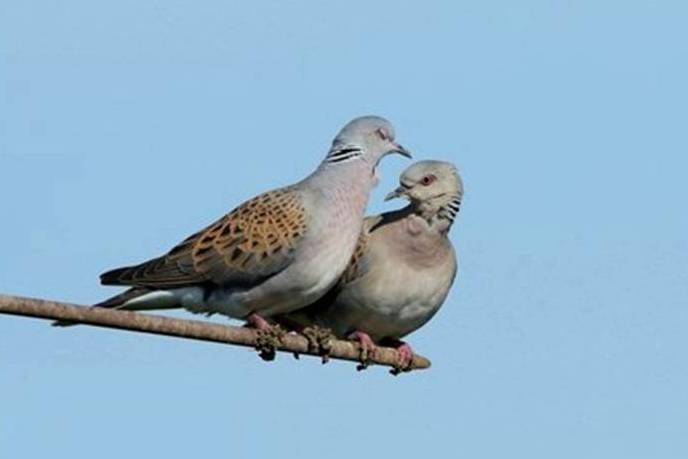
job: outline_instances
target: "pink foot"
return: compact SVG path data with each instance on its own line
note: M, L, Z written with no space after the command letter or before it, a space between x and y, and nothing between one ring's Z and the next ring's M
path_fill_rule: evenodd
M399 354L399 364L401 368L408 368L411 364L413 360L414 354L412 347L408 344L404 342L400 342L402 343L396 347Z
M360 371L368 367L369 362L375 353L377 346L370 336L366 333L361 331L354 331L349 337L349 338L358 342L361 348L360 353L360 360L361 364L356 368Z
M360 331L356 331L348 337L353 340L358 341L361 347L366 349L370 352L374 352L377 346L372 339L367 333Z

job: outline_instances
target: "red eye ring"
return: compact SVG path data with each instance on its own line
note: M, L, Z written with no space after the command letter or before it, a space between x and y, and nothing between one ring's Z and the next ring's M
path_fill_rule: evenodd
M383 140L389 140L389 137L385 129L381 128L377 130L377 132L378 136Z
M434 182L436 180L436 176L431 174L424 176L421 180L421 184L425 186L427 186Z

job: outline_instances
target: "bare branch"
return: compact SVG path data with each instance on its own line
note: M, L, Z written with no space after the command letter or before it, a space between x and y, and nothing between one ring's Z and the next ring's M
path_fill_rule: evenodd
M60 302L22 297L0 295L0 313L46 319L72 321L88 325L170 336L182 338L238 345L248 347L257 347L257 331L251 328L223 325L197 320L185 320L155 315L101 308L93 308ZM309 342L304 336L296 334L288 334L283 336L277 350L297 354L319 356L318 351L309 348ZM358 344L350 341L334 340L329 355L332 358L359 362L360 348ZM379 347L370 360L371 364L394 367L399 360L399 353L393 348ZM424 369L430 367L430 361L424 357L416 355L410 369Z

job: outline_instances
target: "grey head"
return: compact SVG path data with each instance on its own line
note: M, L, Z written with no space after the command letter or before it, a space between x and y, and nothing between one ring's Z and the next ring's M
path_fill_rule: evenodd
M463 182L455 166L448 162L432 160L423 160L415 163L408 167L400 176L400 185L386 196L385 200L403 197L409 200L415 207L420 215L430 221L436 218L445 219L451 224L459 211L464 192Z
M362 116L354 119L344 126L337 135L327 156L325 162L333 164L348 162L357 159L363 159L375 167L384 156L395 153L411 158L411 153L395 141L395 132L391 123L385 119L377 116Z

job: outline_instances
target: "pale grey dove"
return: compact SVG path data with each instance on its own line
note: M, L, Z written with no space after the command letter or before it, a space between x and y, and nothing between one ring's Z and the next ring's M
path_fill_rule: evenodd
M368 116L354 119L338 133L327 156L312 174L296 184L264 193L244 203L211 225L186 239L165 255L134 266L116 269L100 275L102 284L132 286L128 290L95 306L133 310L183 308L198 313L219 313L237 319L245 319L262 330L270 327L264 318L302 308L318 299L336 283L351 257L361 230L369 194L376 181L376 169L380 160L389 153L397 153L410 157L409 152L396 142L393 126L382 117Z
M366 218L355 252L339 283L328 294L309 307L288 315L277 317L278 321L296 330L314 326L330 328L337 337L350 337L359 340L365 353L374 352L376 344L385 341L397 347L401 356L401 367L408 366L413 356L412 348L400 339L427 323L437 312L447 296L457 271L455 252L448 233L459 210L463 194L463 183L455 167L450 163L439 161L420 161L409 167L400 177L400 186L387 196L386 200L398 197L408 198L411 204L402 209Z

